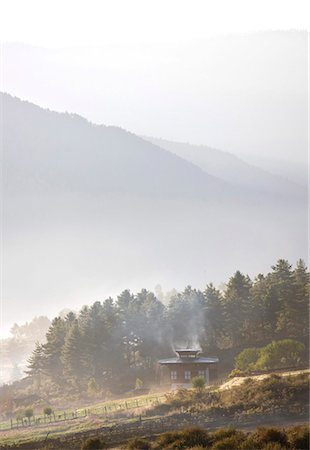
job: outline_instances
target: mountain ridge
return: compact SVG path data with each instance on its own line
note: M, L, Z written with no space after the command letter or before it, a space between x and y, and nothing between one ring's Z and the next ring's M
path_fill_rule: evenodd
M281 192L285 195L289 194L304 195L305 191L302 185L266 170L249 163L233 153L214 148L206 145L195 145L188 143L171 141L166 139L143 136L144 139L157 145L195 164L207 173L218 177L230 183L236 183L242 187L260 190L267 192Z

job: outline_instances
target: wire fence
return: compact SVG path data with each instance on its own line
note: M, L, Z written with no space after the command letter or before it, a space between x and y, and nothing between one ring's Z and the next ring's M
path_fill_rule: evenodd
M141 408L149 406L154 406L160 404L165 398L164 394L160 396L151 396L139 398L130 398L120 401L115 401L93 407L87 408L77 409L73 411L53 412L48 415L33 415L29 417L24 417L13 419L0 423L0 431L7 431L11 429L16 429L53 424L70 420L80 419L92 415L104 416L107 417L116 413L119 412Z
M121 402L113 402L109 404L104 405L92 408L87 411L92 414L99 414L108 415L115 412L120 411L124 411L132 409L135 409L143 407L159 405L158 404L165 399L165 394L160 396L154 396L150 397L150 396L146 397L122 400Z

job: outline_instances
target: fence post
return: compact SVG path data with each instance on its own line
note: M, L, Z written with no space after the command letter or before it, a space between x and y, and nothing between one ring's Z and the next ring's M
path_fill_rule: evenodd
M10 420L11 426L11 430L13 427L13 422L11 418Z

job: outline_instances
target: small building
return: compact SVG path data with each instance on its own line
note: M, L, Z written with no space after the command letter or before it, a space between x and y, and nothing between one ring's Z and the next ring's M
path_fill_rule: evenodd
M175 352L177 356L173 358L158 360L160 366L167 368L172 390L180 387L187 388L191 388L191 379L194 377L203 377L205 381L206 385L211 385L217 378L217 366L219 359L215 357L206 357L200 356L201 351L198 349L176 349Z

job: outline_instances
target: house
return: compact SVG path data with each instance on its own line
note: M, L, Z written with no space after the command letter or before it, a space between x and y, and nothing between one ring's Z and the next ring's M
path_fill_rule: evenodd
M219 359L215 357L208 357L200 356L201 351L198 349L176 349L175 352L177 356L173 358L158 360L161 367L166 368L163 372L167 372L170 380L171 388L176 389L180 387L187 388L191 387L191 379L194 377L203 377L207 386L211 384L217 379L217 367Z

